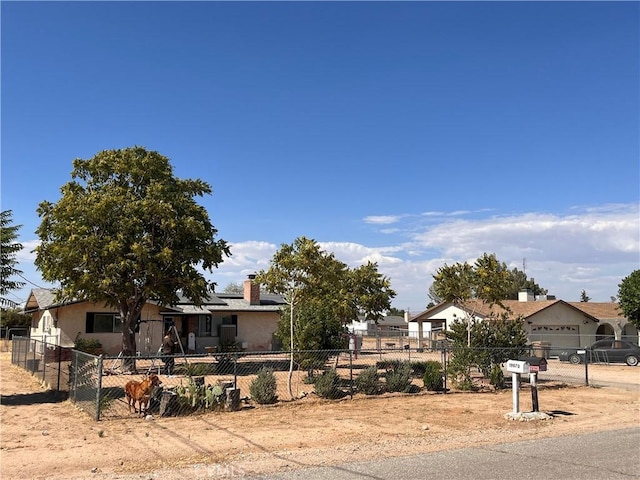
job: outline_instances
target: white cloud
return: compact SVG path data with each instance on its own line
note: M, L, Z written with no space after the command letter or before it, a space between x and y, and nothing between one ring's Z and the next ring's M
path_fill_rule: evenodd
M640 268L640 223L639 204L573 208L569 214L527 213L469 219L458 218L454 220L444 212L440 212L441 222L434 225L432 215L418 231L413 223L409 233L399 220L410 215L389 216L398 219L397 230L405 229L403 234L386 235L388 246L372 247L354 242L319 242L322 248L335 254L336 258L353 268L368 261L377 262L380 272L391 279L392 288L398 293L392 304L398 308L408 308L414 313L424 310L429 301L427 293L434 273L442 264L476 260L483 252L495 253L499 260L521 270L525 258L527 275L559 298L569 301L578 301L581 290L585 290L593 301L609 301L611 295L616 295L620 281L634 270ZM259 240L231 243L232 256L206 277L218 283L217 289L222 290L229 283L240 283L249 274L269 267L269 262L281 245ZM30 252L37 245L36 241L23 242L24 249L18 256L19 266L30 280L41 283L32 265L34 257ZM478 210L469 215L478 216ZM415 222L414 216L409 221Z
M36 255L33 251L41 242L38 240L29 240L31 241L21 242L23 248L16 254L16 259L20 262L31 262L35 261Z
M401 218L401 216L368 216L363 219L365 223L374 224L392 224L398 222Z

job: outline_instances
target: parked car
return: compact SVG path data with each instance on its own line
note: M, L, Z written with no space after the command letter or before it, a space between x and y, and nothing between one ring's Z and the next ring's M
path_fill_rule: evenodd
M567 361L573 364L577 364L584 363L586 354L588 355L589 363L601 362L608 363L625 363L630 366L637 366L640 359L640 346L624 340L617 340L612 338L608 338L596 342L589 347L582 349L565 349L559 353L559 361ZM577 353L580 352L584 351L586 353Z

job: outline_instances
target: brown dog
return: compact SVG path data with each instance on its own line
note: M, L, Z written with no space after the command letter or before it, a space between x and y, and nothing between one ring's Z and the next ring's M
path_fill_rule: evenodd
M132 405L134 412L137 412L136 407L136 401L139 406L139 411L141 415L148 409L151 394L154 388L162 384L162 382L156 374L152 374L141 382L133 380L129 381L124 387L125 395L129 408L130 413Z

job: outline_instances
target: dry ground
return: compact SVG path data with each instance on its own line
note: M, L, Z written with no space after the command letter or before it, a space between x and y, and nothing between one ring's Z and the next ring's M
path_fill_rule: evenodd
M237 478L258 473L318 465L327 465L387 456L397 456L441 450L634 426L640 426L640 389L628 389L581 387L541 388L539 392L540 410L553 414L552 420L529 422L506 420L503 415L512 410L512 392L397 395L377 397L358 396L337 401L325 401L310 395L302 400L232 412L211 413L193 417L142 419L135 417L95 422L68 401L60 401L54 393L47 391L28 373L10 364L10 353L0 353L0 387L2 395L0 410L0 475L2 479L164 479ZM640 368L609 366L606 377L640 382ZM530 392L523 388L521 395L521 411L531 410Z

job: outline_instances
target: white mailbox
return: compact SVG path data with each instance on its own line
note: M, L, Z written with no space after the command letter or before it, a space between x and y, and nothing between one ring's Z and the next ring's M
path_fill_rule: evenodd
M519 360L507 360L507 371L514 373L530 373L530 365L528 362Z

